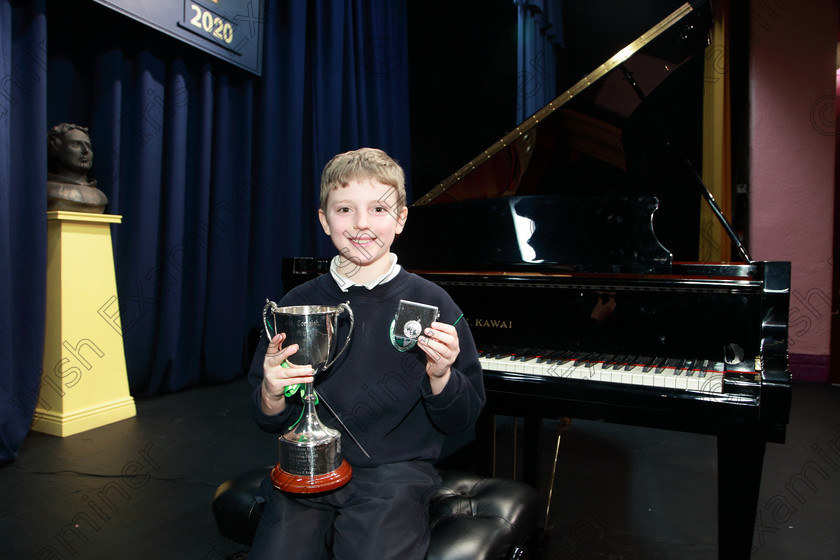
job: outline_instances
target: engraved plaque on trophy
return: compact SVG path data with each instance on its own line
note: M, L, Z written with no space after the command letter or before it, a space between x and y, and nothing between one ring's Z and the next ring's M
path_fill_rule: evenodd
M348 482L352 476L352 469L347 461L343 459L341 449L341 433L321 423L316 412L317 397L313 389L312 383L304 384L303 408L302 415L290 429L279 438L279 459L271 473L272 484L280 490L296 493L319 493L339 488ZM268 299L263 312L263 322L269 341L276 333L286 333L285 345L298 344L299 350L286 361L291 365L312 366L314 377L333 364L349 344L354 322L352 310L347 302L336 306L320 306L308 305L281 307ZM336 353L338 317L345 311L350 315L350 330L342 348Z

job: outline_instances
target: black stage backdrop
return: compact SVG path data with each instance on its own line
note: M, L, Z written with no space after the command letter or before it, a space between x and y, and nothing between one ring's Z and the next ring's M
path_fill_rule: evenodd
M331 247L316 221L320 169L333 154L363 146L382 147L403 164L410 178L406 22L404 3L385 0L268 1L263 22L265 35L263 75L258 78L91 2L47 2L43 0L0 0L0 264L6 272L0 280L0 462L13 461L31 424L42 369L46 256L46 129L62 121L89 126L95 154L93 175L110 200L106 213L123 215L122 223L112 227L122 326L131 393L136 397L172 391L196 384L227 381L241 373L247 331L258 324L264 299L281 297L280 261L285 256L331 254Z

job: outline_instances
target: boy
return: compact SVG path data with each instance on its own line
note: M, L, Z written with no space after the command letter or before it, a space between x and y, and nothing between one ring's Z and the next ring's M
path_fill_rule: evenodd
M349 347L328 370L318 375L316 391L338 414L358 445L324 407L318 411L322 422L342 432L342 453L354 470L349 484L321 495L296 495L275 490L267 478L261 489L267 503L249 558L256 559L421 559L425 557L430 535L427 499L441 482L432 464L440 454L443 436L467 430L476 420L485 400L481 369L473 340L458 308L442 288L402 269L389 248L403 229L407 216L404 170L382 150L365 148L334 156L322 173L319 221L339 253L332 261L330 272L291 290L279 305L335 305L348 300L355 316L355 327ZM252 397L258 426L272 433L284 433L301 413L300 398L284 398L285 386L313 381L311 367L281 367L297 350L296 345L282 346L285 336L281 332L269 342L262 340L250 373L260 379ZM396 342L392 324L400 299L438 306L441 321L432 323L413 348ZM345 340L348 325L342 324L336 338Z

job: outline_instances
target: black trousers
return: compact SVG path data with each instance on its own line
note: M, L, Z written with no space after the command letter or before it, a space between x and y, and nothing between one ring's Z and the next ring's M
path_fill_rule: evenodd
M428 501L440 485L440 478L433 466L424 462L406 462L383 465L371 468L354 468L352 480L343 487L333 491L313 496L289 494L276 490L269 479L264 480L261 489L266 504L248 560L342 560L365 559L388 560L424 559L428 548L430 534Z

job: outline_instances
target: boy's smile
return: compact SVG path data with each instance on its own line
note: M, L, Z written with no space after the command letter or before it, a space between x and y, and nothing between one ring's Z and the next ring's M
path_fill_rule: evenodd
M404 207L398 212L388 202L393 199L393 187L371 179L350 180L346 185L330 192L325 209L319 211L319 218L325 232L331 239L342 258L347 259L354 264L345 269L345 275L358 284L363 284L385 274L391 266L389 255L395 237L403 230L408 209Z

